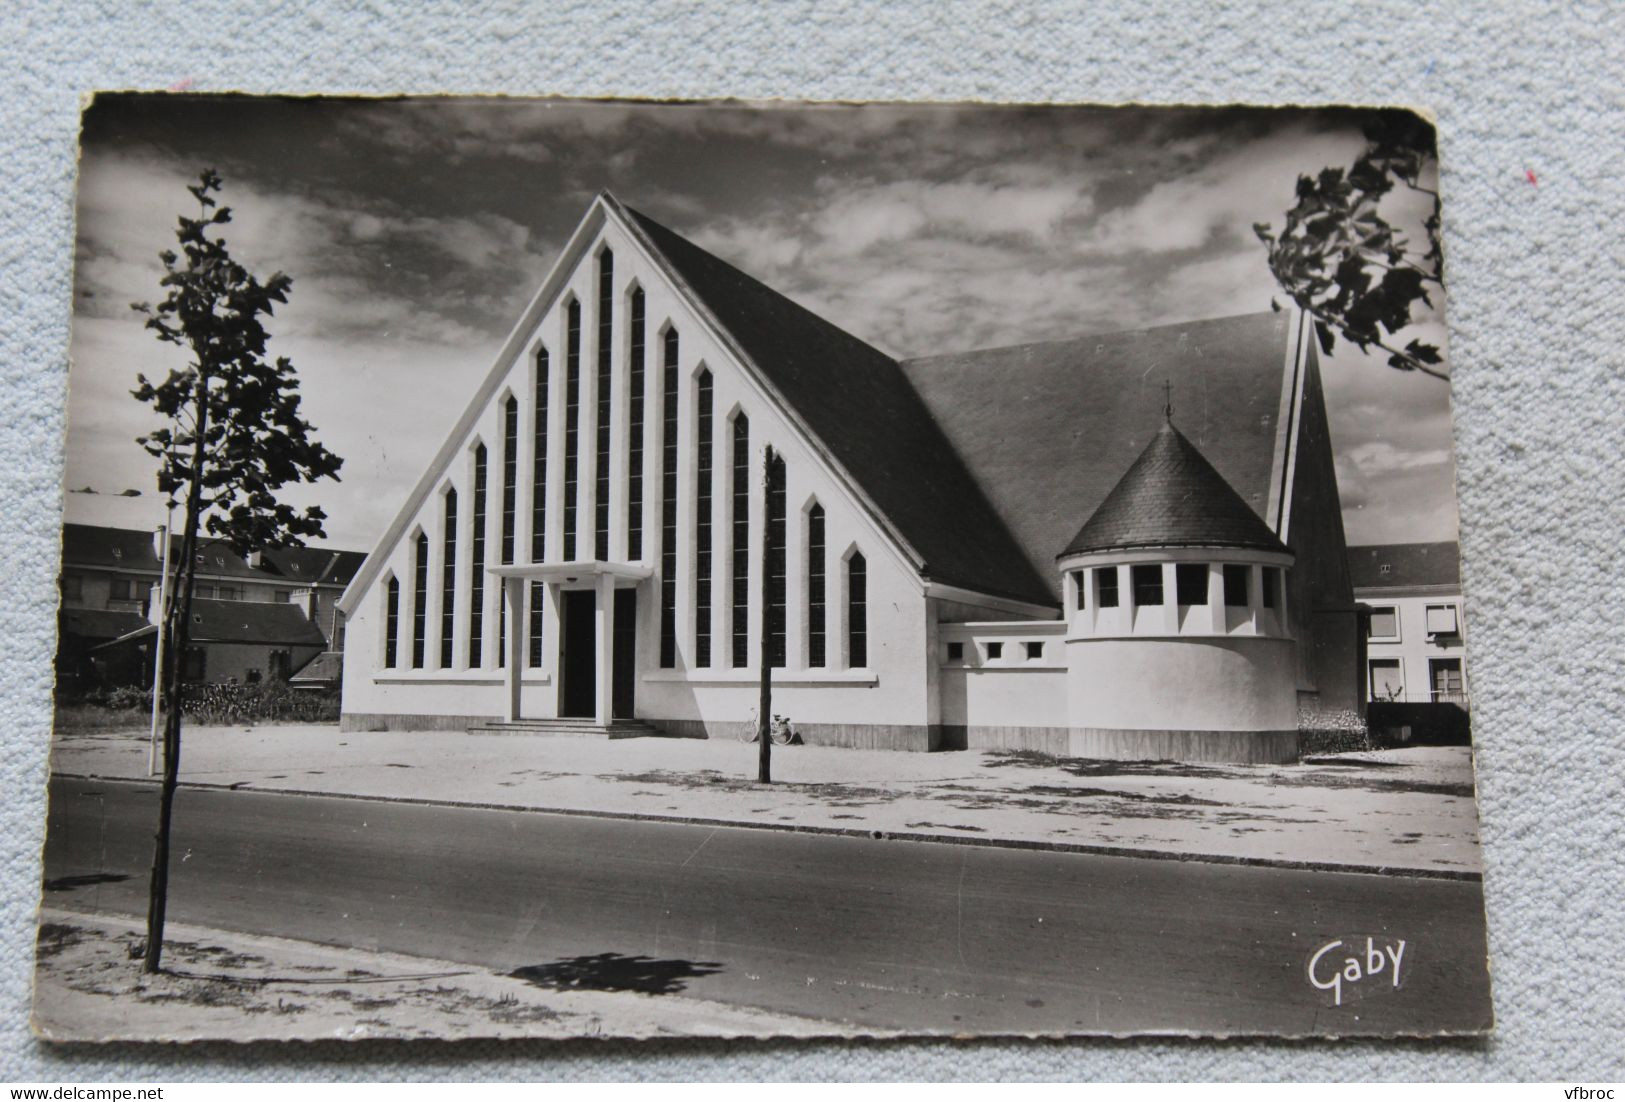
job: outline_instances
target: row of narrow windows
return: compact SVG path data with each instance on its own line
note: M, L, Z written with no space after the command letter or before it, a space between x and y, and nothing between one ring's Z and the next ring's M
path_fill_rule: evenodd
M1207 563L1180 563L1175 565L1175 600L1180 605L1204 605L1209 603L1212 575ZM1133 564L1129 569L1134 606L1159 606L1165 603L1164 571L1161 564ZM1251 568L1244 564L1223 564L1220 577L1223 604L1229 607L1248 607L1250 603ZM1119 608L1121 587L1118 568L1109 567L1094 569L1095 605L1100 608ZM1260 597L1262 608L1277 608L1281 574L1279 567L1263 567ZM1083 609L1087 603L1083 572L1074 572L1078 608Z
M669 325L663 332L661 383L659 662L664 669L677 666L679 335ZM696 667L710 668L715 660L713 537L716 502L714 383L709 370L696 377L696 585L694 615ZM732 419L728 548L731 618L725 629L728 660L735 669L749 665L751 452L749 419L742 411ZM605 248L598 257L596 429L591 458L594 487L593 550L599 560L610 558L610 457L614 284L612 252ZM641 287L630 295L626 523L629 558L643 556L643 471L645 410L646 302ZM563 494L560 539L565 560L576 559L579 516L582 303L574 298L565 307ZM765 486L767 604L766 629L770 663L781 668L786 662L786 486L783 460L776 457ZM473 456L469 599L466 608L470 667L483 666L488 452L481 442ZM544 346L536 352L530 534L533 561L542 561L547 537L549 354ZM828 662L824 509L816 503L808 512L809 571L806 590L808 665L820 669ZM516 553L519 403L511 394L502 404L500 561L513 564ZM457 492L448 486L443 498L439 667L451 668L455 656ZM853 667L867 666L866 567L861 553L848 559L848 659ZM424 668L428 599L428 537L420 533L413 548L412 668ZM528 665L539 668L543 659L542 583L530 584L526 629ZM386 597L386 667L399 666L400 585L391 577ZM499 610L498 665L506 664L506 607Z

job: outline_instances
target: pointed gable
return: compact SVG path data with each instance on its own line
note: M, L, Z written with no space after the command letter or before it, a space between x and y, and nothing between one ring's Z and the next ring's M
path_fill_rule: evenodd
M1068 544L1063 554L1147 547L1228 547L1285 553L1288 549L1194 445L1169 422L1165 421L1149 444Z
M1054 603L1053 586L1034 568L896 361L635 210L623 208L652 251L665 259L672 271L795 413L923 562L922 572L932 580L1042 604Z

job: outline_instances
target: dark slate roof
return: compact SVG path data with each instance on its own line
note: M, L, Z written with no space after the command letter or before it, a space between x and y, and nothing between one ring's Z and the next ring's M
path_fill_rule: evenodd
M62 560L65 565L98 566L157 572L161 568L155 551L156 531L68 523L63 526Z
M1151 442L1068 544L1065 554L1118 549L1154 547L1223 547L1285 552L1287 547L1171 421L1165 421Z
M1267 518L1289 338L1289 314L1266 312L1066 340L922 358L903 362L901 366L1034 565L1059 598L1059 576L1053 565L1084 518L1090 517L1156 433L1163 420L1164 381L1171 381L1174 415L1182 430L1257 515Z
M116 639L147 626L148 622L145 616L134 612L76 608L62 608L59 613L59 630L64 635L71 635L88 641L102 641Z
M326 640L315 624L306 617L299 606L288 603L216 600L195 598L192 603L193 621L189 628L190 639L195 642L245 643L326 647Z
M651 250L664 258L675 275L708 310L897 531L924 560L923 573L932 580L1045 604L1057 601L1055 584L1027 556L895 360L636 211L622 207Z
M1418 587L1460 587L1459 545L1453 541L1442 542L1349 546L1347 553L1353 587L1357 589L1388 589Z
M327 651L316 656L289 678L289 684L311 687L318 687L326 685L337 685L342 679L343 652Z

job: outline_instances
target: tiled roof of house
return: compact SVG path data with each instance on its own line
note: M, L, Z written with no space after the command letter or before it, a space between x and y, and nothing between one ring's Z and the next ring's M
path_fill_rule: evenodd
M160 566L155 550L156 530L129 529L69 523L63 526L62 560L64 564L111 567L142 571L158 572Z
M1170 421L1166 420L1151 441L1066 547L1066 554L1117 549L1156 547L1222 547L1287 552L1285 545L1192 443Z
M933 580L1045 604L1055 601L1054 585L1028 559L896 361L640 213L622 207L653 248L733 339L885 518L924 560L924 573Z
M59 613L59 631L64 635L71 635L87 641L103 641L116 639L147 626L149 621L139 613L123 611L77 608L62 608Z
M1387 589L1417 587L1460 587L1459 545L1453 541L1439 542L1351 546L1346 550L1354 589Z
M1291 328L1289 314L1268 312L904 361L902 367L1026 554L1060 598L1055 559L1157 433L1163 421L1164 382L1171 382L1174 412L1182 431L1257 516L1268 518Z
M365 553L312 547L269 550L264 552L257 567L222 545L200 535L198 554L202 573L274 583L284 583L293 588L314 584L347 585L365 559ZM161 568L155 549L155 533L150 531L67 523L63 528L63 564L68 565L110 567L157 573ZM171 537L172 555L178 555L183 541L178 534Z
M192 603L192 622L188 630L192 642L250 643L326 647L326 641L318 628L297 605L273 602L215 600L195 598Z

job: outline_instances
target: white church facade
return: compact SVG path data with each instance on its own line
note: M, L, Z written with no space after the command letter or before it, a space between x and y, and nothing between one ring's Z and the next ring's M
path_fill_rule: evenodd
M773 703L808 743L907 750L994 746L1080 756L1277 762L1296 758L1300 729L1363 712L1362 652L1313 341L1295 314L1267 314L898 362L604 193L597 197L442 447L345 593L343 723L346 729L578 728L687 737L730 737L756 705L764 643L772 665Z

